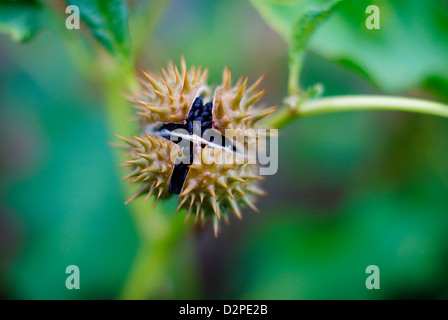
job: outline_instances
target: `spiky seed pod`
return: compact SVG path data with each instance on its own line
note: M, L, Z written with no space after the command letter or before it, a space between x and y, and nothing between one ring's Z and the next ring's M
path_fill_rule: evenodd
M153 193L158 199L161 197L166 197L170 195L169 190L169 182L175 166L175 160L178 154L179 148L176 144L161 137L145 134L140 137L134 136L132 140L116 136L129 145L129 149L126 155L130 160L124 161L124 166L128 166L131 172L122 179L131 179L131 183L141 183L140 188L125 202L128 203L137 197L146 193L146 201Z
M261 98L266 90L256 91L263 78L262 76L252 85L247 89L247 76L243 82L241 77L234 87L231 86L231 72L229 68L225 68L223 74L223 79L222 83L215 91L213 103L213 124L216 129L223 133L227 130L231 130L236 133L245 134L246 131L255 127L256 122L275 111L276 107L274 107L262 110L254 108L254 104Z
M264 90L256 92L262 78L247 88L247 79L241 79L232 87L230 69L224 69L222 84L213 92L206 83L207 72L193 67L188 70L182 58L180 73L176 65L169 63L167 71L162 68L162 75L156 76L144 73L144 88L137 98L133 99L134 105L138 110L137 115L142 125L142 134L132 139L120 138L129 145L127 155L131 159L124 162L130 169L130 173L124 178L131 178L133 182L142 184L138 191L129 198L128 202L140 195L147 194L146 200L153 194L158 198L179 194L179 207L188 209L187 220L194 211L196 220L204 222L207 217L213 217L215 231L217 235L219 221L228 219L228 209L241 219L240 205L247 205L257 212L253 196L265 194L257 185L263 178L258 175L258 166L243 156L248 151L250 138L257 139L257 135L253 133L258 121L273 112L275 108L261 110L253 107L263 94ZM221 145L197 136L198 130L201 135L209 129L219 132L224 141ZM189 146L182 154L178 145L170 140L173 136L188 140ZM188 165L176 162L183 158L200 160ZM234 136L244 137L242 145L231 141ZM179 135L174 129L184 129L187 135ZM200 127L195 129L196 120L201 122Z
M214 212L214 221L215 235L218 230L218 223L223 217L226 221L228 217L227 208L231 208L238 218L242 218L241 211L239 207L242 204L248 204L253 210L257 211L252 199L254 193L263 194L265 193L256 186L256 182L262 178L256 175L256 165L252 165L239 161L233 161L235 154L231 152L220 149L212 149L207 146L200 150L202 160L200 164L192 164L189 171L179 198L180 203L178 209L182 207L188 208L187 220L194 209L196 213L196 221L205 219L205 212Z
M162 75L156 76L152 74L143 72L145 79L140 80L144 87L138 98L133 99L135 103L134 105L139 111L137 112L142 122L147 122L180 123L184 122L187 117L192 104L197 96L202 95L206 96L210 95L210 89L206 86L206 82L208 75L208 70L202 71L202 67L197 69L193 67L188 71L184 59L182 59L180 73L176 65L169 63L167 71L161 67Z

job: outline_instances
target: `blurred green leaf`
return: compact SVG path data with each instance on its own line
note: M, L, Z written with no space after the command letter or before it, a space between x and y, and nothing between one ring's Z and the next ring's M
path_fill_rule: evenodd
M308 11L295 22L292 27L292 34L289 46L289 66L290 70L289 87L289 94L296 94L300 92L300 88L299 79L306 47L313 32L330 14L339 2L339 0L331 3L325 7L317 9L313 8ZM315 91L313 88L311 91ZM306 94L310 96L310 93Z
M14 1L12 0L0 0L0 32L9 33L15 41L24 42L30 40L35 35L42 25L42 21L41 17L42 9L40 5L37 1L33 0Z
M389 91L397 91L406 90L420 85L433 77L448 78L448 2L441 0L428 1L420 0L406 1L400 0L390 1L378 0L372 1L366 0L350 1L341 4L339 9L322 28L317 31L316 36L310 44L310 48L327 59L345 62L367 74L372 81L381 89ZM365 20L369 15L365 13L366 7L371 4L377 5L380 9L380 30L368 30L365 26Z
M263 18L273 29L279 33L289 45L293 39L298 39L298 37L308 36L313 26L316 22L318 17L320 16L319 12L324 12L327 7L335 1L333 0L250 0L252 4L257 10ZM300 24L297 24L298 22L304 25L303 31L297 28Z
M313 8L306 12L293 24L292 29L292 36L290 40L291 53L298 53L304 50L306 46L311 35L318 25L325 20L340 1L334 1L327 6L317 9Z
M115 58L128 60L130 57L130 39L128 23L128 6L126 0L112 0L108 1L94 0L67 0L67 4L79 6L81 18L88 26L91 30L94 36L106 50L110 52Z
M293 95L300 93L299 79L301 71L305 51L309 38L318 25L326 19L330 13L341 0L331 1L306 1L284 0L251 0L252 3L266 21L274 29L282 36L289 46L289 67L288 94Z
M338 9L316 33L310 43L310 49L325 58L331 60L341 62L364 74L381 89L388 91L397 91L408 90L425 83L433 78L448 79L448 36L448 3L443 0L436 0L428 2L423 0L408 1L400 0L391 1L379 0L348 0L342 2ZM277 31L288 44L292 38L294 22L312 8L322 8L331 2L323 0L251 0L252 4L256 7L260 14L273 29ZM371 4L379 6L380 12L380 29L370 30L366 28L365 23L367 17L366 8Z

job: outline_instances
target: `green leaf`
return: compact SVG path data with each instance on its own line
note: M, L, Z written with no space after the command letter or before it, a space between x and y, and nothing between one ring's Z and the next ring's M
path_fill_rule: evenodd
M341 1L337 0L319 9L311 8L298 18L298 19L292 26L292 33L289 40L289 67L290 71L289 84L289 93L291 96L300 92L298 80L299 82L300 73L307 44L314 30L324 21Z
M79 6L81 18L91 30L94 36L102 46L116 58L120 60L123 59L128 60L130 57L130 39L128 23L128 6L126 0L112 0L108 1L96 0L67 0L67 4Z
M313 32L320 23L324 21L341 1L335 1L326 6L318 9L312 8L306 12L293 24L292 29L292 34L290 40L290 52L298 53L305 49L309 39Z
M9 0L0 0L0 32L4 32L10 34L15 41L24 42L30 40L35 35L42 25L42 21L41 17L42 9L38 2L34 0L15 1Z
M431 1L419 0L408 1L404 0L387 1L383 0L345 0L328 20L315 33L309 44L310 50L329 60L340 62L365 75L377 86L382 90L392 92L408 90L430 82L434 79L448 79L448 36L448 3L444 0L435 0ZM321 9L332 2L328 0L250 0L266 22L289 44L292 38L295 22L312 8ZM367 30L365 24L367 18L366 7L373 4L380 8L380 29Z
M304 57L306 47L311 35L318 25L325 20L340 1L338 0L316 0L312 1L286 0L251 0L251 2L270 26L280 34L289 46L289 69L288 94L292 96L300 94L302 90L299 85L299 79Z
M310 32L312 24L309 22L315 21L318 16L319 18L319 12L322 12L332 4L335 0L249 0L266 22L289 44L293 38L294 31L300 33L297 35L304 35ZM297 30L298 23L302 19L302 23L307 23L307 28L305 28L303 33ZM308 18L303 17L308 16Z
M433 78L448 78L448 3L444 0L425 1L421 0L406 1L400 0L391 1L379 0L372 1L366 0L351 1L341 4L341 7L317 33L311 44L311 49L327 59L345 62L364 73L380 88L387 91L401 91L410 89L418 86ZM377 5L380 10L380 30L368 30L365 26L365 20L370 15L365 13L366 7L371 4Z

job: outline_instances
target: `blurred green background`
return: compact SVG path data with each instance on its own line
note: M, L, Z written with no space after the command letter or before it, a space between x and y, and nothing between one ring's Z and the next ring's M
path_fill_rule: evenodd
M168 267L159 287L147 298L220 299L395 299L418 298L442 299L448 297L448 138L448 120L431 116L401 113L368 111L323 115L298 120L281 132L279 151L279 172L262 183L269 195L259 200L260 214L244 209L242 222L234 217L215 240L210 224L203 228L188 228L182 240L166 249ZM123 183L114 150L108 144L113 138L104 98L98 83L87 80L72 59L58 34L44 27L35 37L26 43L15 43L7 34L0 34L0 299L113 299L119 297L139 247L139 238L128 207L124 205ZM396 0L375 2L381 7L381 30L368 31L364 26L366 1L345 5L322 26L313 37L303 72L304 88L319 82L325 85L325 95L360 94L392 94L430 99L448 103L448 5L445 1ZM265 74L265 106L279 105L286 94L287 72L287 44L262 19L250 2L238 0L174 0L169 4L135 64L140 69L157 71L169 59L178 60L183 53L188 63L210 66L210 83L219 83L222 69L228 64L236 77L249 74L252 81ZM72 263L80 267L81 290L67 290L65 268ZM381 290L367 290L365 285L367 265L377 265L381 272ZM294 1L255 0L260 5L288 5ZM133 12L142 1L132 1L131 20ZM164 205L169 213L175 205L172 201ZM147 203L149 216L154 207ZM176 218L170 213L165 221Z

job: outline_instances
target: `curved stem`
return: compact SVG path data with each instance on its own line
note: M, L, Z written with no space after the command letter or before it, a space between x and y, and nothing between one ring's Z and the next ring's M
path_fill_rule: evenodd
M171 253L184 242L187 235L188 226L180 215L173 217L165 206L161 202L154 208L154 199L149 200L147 204L141 199L137 199L128 204L130 213L133 217L137 233L139 237L139 244L136 255L130 269L119 297L121 299L139 300L151 298L160 298L166 290L167 283L171 283L173 275ZM116 69L104 73L105 94L107 111L111 132L129 137L131 133L137 132L136 123L128 120L133 114L128 102L122 95L127 92L136 90L136 77L133 71L117 67ZM121 187L126 195L132 194L135 190L135 186L126 181L121 181ZM117 163L123 161L121 151L115 148L114 153Z
M188 234L187 230L188 224L184 223L182 216L178 215L174 217L164 212L160 212L164 209L159 207L148 214L147 212L142 216L136 218L140 239L140 244L134 261L119 298L126 300L138 300L160 298L164 296L163 292L167 290L167 285L171 284L173 271L172 260L172 253L177 251L180 244L185 242ZM140 212L147 211L148 204L141 201L133 205L135 210Z
M169 2L164 0L153 0L140 15L138 23L133 24L136 35L133 59L117 61L109 58L103 59L95 54L101 54L83 43L80 33L69 32L64 27L63 18L57 10L50 4L45 6L49 21L62 40L68 56L85 78L99 85L104 101L104 111L109 125L110 133L116 133L123 136L127 136L138 131L136 123L129 120L133 114L132 109L123 95L135 93L139 88L133 61L137 57L136 52L140 52L156 25ZM182 216L172 217L169 213L169 209L161 204L155 208L149 203L145 203L140 199L129 204L129 212L133 217L140 242L136 256L126 280L120 299L135 299L160 298L160 291L172 282L173 264L171 253L182 244L184 249L192 249L184 244L187 237L188 224L184 223ZM122 182L120 185L124 194L130 194L135 191L129 183ZM123 160L120 150L113 148L112 152L117 164ZM195 272L190 268L187 272L189 277L194 278ZM117 182L119 176L117 171Z
M279 128L283 127L297 118L321 114L345 111L378 110L403 111L446 117L448 117L448 106L440 103L419 99L401 97L366 95L354 95L350 96L339 96L309 100L293 108L286 106L275 113L270 118L265 121L264 125L273 128Z
M302 52L298 53L291 53L290 51L289 56L289 64L288 87L288 94L291 95L296 95L300 93L301 92L301 88L299 84L300 82L300 77L303 61L303 54Z

